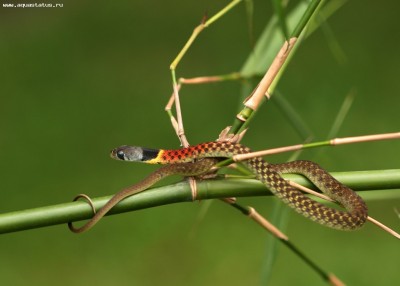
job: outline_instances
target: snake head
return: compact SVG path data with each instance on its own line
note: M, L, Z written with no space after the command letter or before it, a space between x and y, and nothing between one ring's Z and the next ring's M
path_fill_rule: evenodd
M111 158L118 160L127 161L132 161L139 162L143 160L143 148L134 146L123 145L112 150L110 154Z

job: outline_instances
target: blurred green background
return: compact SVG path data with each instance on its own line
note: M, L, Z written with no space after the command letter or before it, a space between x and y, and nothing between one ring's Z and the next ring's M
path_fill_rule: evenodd
M179 144L163 109L172 90L168 66L206 11L211 16L229 1L66 1L61 9L0 9L0 116L1 138L0 167L1 213L67 202L80 192L94 197L111 194L139 180L157 167L122 163L109 159L108 150L125 143L151 147L174 148ZM9 234L0 236L0 276L3 285L179 285L261 285L268 252L266 247L269 237L262 229L225 205L215 201L200 224L196 219L204 203L187 203L156 208L106 218L91 231L82 235L71 234L64 225ZM323 31L317 31L301 46L282 79L279 88L311 128L317 140L325 139L344 98L351 89L357 90L355 102L338 135L342 137L399 131L400 51L398 1L370 2L352 0L328 20L329 27L345 54L345 63L338 62L332 54ZM355 233L340 232L319 226L290 211L289 225L285 231L297 245L323 267L351 285L398 285L400 281L399 267L400 243L370 224ZM244 5L239 6L202 34L178 69L178 75L187 77L228 73L238 71L250 52ZM214 140L221 129L232 123L239 106L240 83L228 83L183 87L182 105L187 135L191 143ZM385 141L309 151L301 156L316 161L330 171L347 171L400 168L399 141ZM301 139L275 104L265 104L255 119L243 143L256 150L300 143ZM285 248L280 248L270 285L324 285L320 278ZM399 220L392 209L400 206L400 201L372 200L367 202L372 216L399 230ZM255 0L254 33L257 37L272 14L271 2ZM255 197L240 200L270 217L275 199ZM269 158L273 162L285 161L288 155Z

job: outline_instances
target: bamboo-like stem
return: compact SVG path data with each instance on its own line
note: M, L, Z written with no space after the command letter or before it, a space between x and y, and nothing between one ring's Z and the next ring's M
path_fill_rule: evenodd
M253 112L257 110L262 102L265 95L269 100L271 92L269 90L271 86L277 78L277 76L294 46L297 40L298 39L294 37L284 42L273 62L253 92L244 102L244 106L243 110L238 113L235 121L232 126L231 132L236 135L241 129L245 123L249 120L253 113Z
M285 62L290 55L300 35L312 17L318 9L321 0L312 0L308 6L305 12L292 33L289 40L284 42L281 48L278 52L275 58L260 82L255 89L249 98L246 99L244 103L244 107L237 115L231 129L231 133L235 134L242 131L248 124L249 120L262 102L265 95L269 99L273 91L271 88L275 88L282 72L282 67L284 67Z
M292 38L287 41L285 41L277 55L271 65L268 69L264 76L251 96L244 101L244 106L253 110L257 110L262 101L262 100L265 95L268 99L270 97L269 92L269 88L274 80L275 80L276 76L285 62L287 58L295 44L298 38Z
M82 220L91 218L93 215L91 207L85 202L79 201L56 205L1 214L0 215L0 233L6 233L42 227L59 224L64 224L68 222ZM192 192L187 182L182 182L177 184L151 189L125 199L115 206L108 214L113 214L142 209L180 202L188 202L192 201ZM379 190L380 197L384 197L387 199L400 199L400 193L393 190L386 191L383 189L391 189L400 188L400 169L395 170L331 173L335 178L357 191L362 190ZM256 180L242 179L225 179L223 180L211 180L199 181L197 184L197 199L202 200L218 198L235 197L263 196L271 195L262 183ZM313 187L304 177L297 175L284 175L285 178L307 187ZM92 199L96 210L100 209L112 196ZM363 192L362 196L368 199L370 193L374 193L378 191L370 191L368 192Z
M337 138L325 141L294 145L259 151L245 154L241 154L233 156L232 159L235 162L246 160L251 158L264 156L286 152L295 151L304 149L311 148L326 146L331 146L349 144L365 142L377 141L386 140L396 139L400 139L400 132L396 132L392 133L378 134L370 135L358 136L342 138Z

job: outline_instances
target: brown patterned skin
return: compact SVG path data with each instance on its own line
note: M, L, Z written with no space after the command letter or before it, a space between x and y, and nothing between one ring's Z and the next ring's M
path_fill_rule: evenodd
M341 230L356 230L364 224L368 215L368 210L364 201L352 190L339 182L317 164L310 161L296 161L280 164L269 164L260 157L256 157L242 162L255 174L257 179L264 183L271 192L296 211L304 216L325 226ZM242 145L225 142L209 142L176 150L165 150L145 149L140 147L124 146L114 149L111 153L111 158L127 161L136 161L154 164L168 164L150 175L141 182L118 193L84 226L76 229L70 225L70 229L74 232L79 233L87 230L100 220L112 207L125 198L144 190L163 178L174 174L186 176L194 176L207 173L218 159L209 159L195 160L203 158L212 158L231 157L238 154L251 153L250 149ZM295 173L304 175L325 194L342 205L347 211L339 210L325 206L309 198L282 178L283 173Z

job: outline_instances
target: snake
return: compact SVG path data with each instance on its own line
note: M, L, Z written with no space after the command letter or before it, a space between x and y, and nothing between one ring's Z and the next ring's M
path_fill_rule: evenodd
M304 160L300 160L277 164L268 163L261 157L255 157L241 162L255 175L256 179L260 181L277 197L300 214L322 225L339 230L355 230L361 228L367 220L368 210L366 203L357 193L337 180L315 162ZM223 158L230 158L236 155L250 153L251 149L243 145L226 141L214 141L174 150L154 149L124 145L112 150L110 155L113 159L132 162L141 162L149 164L161 164L165 165L149 175L140 182L117 193L83 226L76 228L71 223L67 224L72 232L79 233L89 230L109 211L122 200L147 189L162 179L171 175L192 176L198 176L209 172L216 163ZM329 207L308 197L282 177L285 173L296 173L304 176L326 195L342 206L345 210Z

